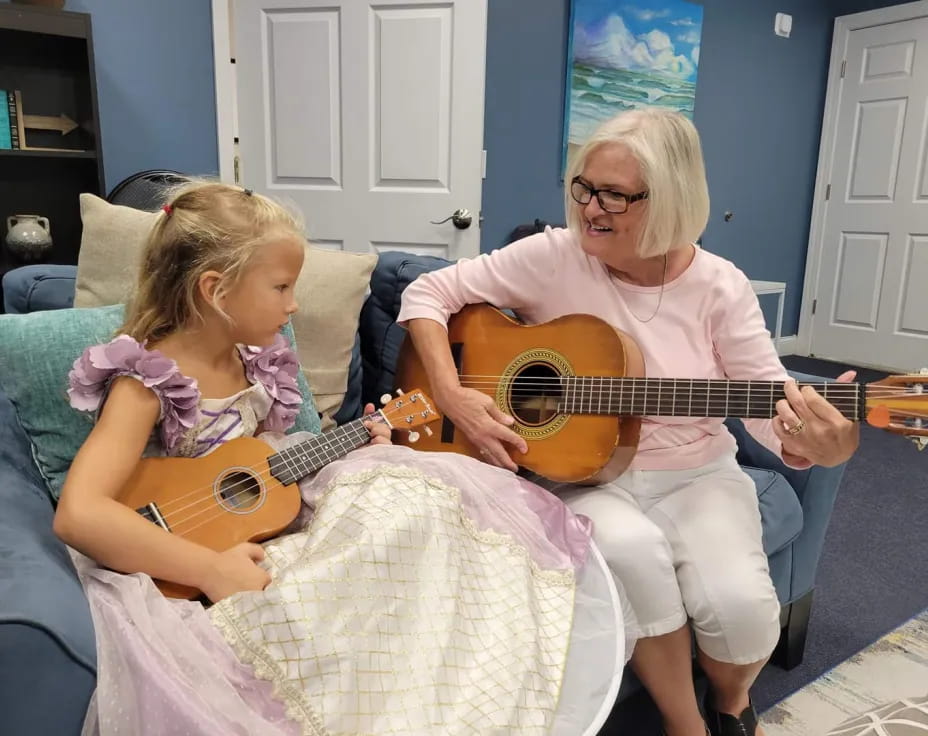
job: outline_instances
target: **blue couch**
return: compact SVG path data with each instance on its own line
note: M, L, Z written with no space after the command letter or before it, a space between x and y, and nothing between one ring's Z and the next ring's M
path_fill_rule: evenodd
M83 714L96 682L94 634L88 606L64 548L52 533L53 508L32 460L30 447L9 400L0 393L0 509L0 622L0 734L77 734L80 730ZM774 660L788 669L801 661L817 566L832 508L844 467L796 471L788 468L753 440L735 419L728 424L739 442L739 461L756 482L771 573L782 607L783 634ZM395 323L403 289L420 274L449 264L443 259L394 252L382 254L371 278L371 290L362 310L345 405L357 407L393 389L395 364L404 333ZM70 307L73 302L75 267L42 265L18 268L3 277L4 306L8 314ZM640 686L628 672L615 709L618 715Z

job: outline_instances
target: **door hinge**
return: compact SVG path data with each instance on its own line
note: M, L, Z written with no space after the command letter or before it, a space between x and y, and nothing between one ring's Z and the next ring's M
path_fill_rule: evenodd
M830 198L831 186L831 184L828 184L826 187L825 195L825 199L827 202Z
M844 79L846 72L846 59L842 61L842 63L840 77Z
M238 155L235 155L233 161L233 178L234 184L238 185L240 182L240 159Z
M487 164L487 152L485 149L481 151L481 178L484 179L486 178Z
M817 299L813 299L813 302L811 310L813 316L816 312L817 302Z

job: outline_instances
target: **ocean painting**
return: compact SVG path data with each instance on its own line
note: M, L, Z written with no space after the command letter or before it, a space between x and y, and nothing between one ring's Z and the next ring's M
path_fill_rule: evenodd
M647 106L669 107L693 118L703 10L702 6L681 0L572 0L564 146L565 162L570 150L582 143L602 121L622 111Z

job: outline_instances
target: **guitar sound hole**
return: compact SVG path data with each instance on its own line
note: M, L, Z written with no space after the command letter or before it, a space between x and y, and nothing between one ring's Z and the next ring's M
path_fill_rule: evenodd
M543 425L558 415L558 404L562 397L562 389L559 379L560 375L551 365L544 363L531 363L522 368L514 377L510 386L509 402L513 416L524 425L537 426Z
M251 474L241 471L233 471L228 473L219 480L218 492L222 505L234 512L241 512L248 511L260 501L262 488L260 482Z

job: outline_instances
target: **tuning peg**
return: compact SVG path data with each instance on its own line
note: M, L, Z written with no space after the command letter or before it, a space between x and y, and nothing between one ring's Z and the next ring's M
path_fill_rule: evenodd
M423 429L425 433L428 437L432 437L433 436L433 432L430 427L426 426Z
M398 396L402 396L404 393L405 392L401 389L397 389L396 391L396 395Z
M380 398L380 401L382 405L386 405L388 403L392 400L392 396L388 393L384 393Z
M417 442L420 437L419 433L415 431L412 431L408 433L408 439L410 443L413 443Z

